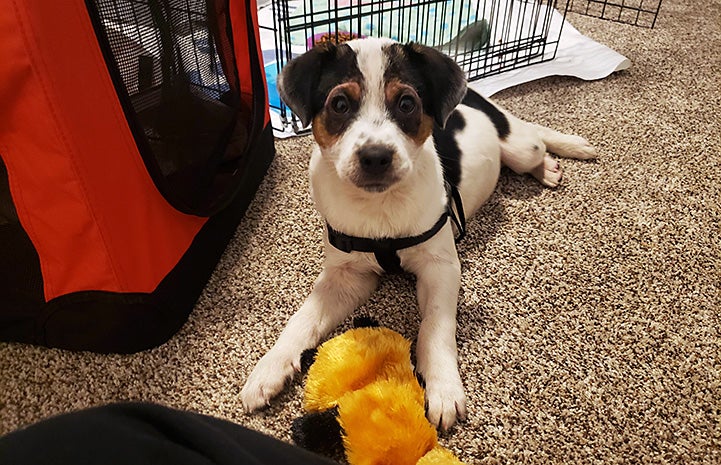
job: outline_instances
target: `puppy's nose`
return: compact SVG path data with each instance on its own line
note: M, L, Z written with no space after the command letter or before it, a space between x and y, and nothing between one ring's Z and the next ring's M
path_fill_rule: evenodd
M379 175L387 171L390 167L392 163L394 151L391 147L383 144L369 144L360 148L357 152L358 159L361 167L364 172L371 175Z

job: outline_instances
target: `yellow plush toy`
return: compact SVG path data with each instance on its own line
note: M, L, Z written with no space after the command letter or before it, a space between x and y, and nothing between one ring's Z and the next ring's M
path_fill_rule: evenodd
M307 376L303 408L309 413L293 422L292 437L299 446L332 456L344 451L349 465L463 465L451 452L439 445L435 428L426 420L424 406L424 392L414 374L410 358L410 342L399 334L387 328L375 327L363 327L350 330L324 343L318 349Z

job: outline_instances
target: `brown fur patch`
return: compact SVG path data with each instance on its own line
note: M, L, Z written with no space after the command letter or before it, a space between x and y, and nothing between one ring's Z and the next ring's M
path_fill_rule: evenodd
M399 125L406 135L415 141L418 145L422 145L432 132L434 123L433 118L423 112L422 102L419 95L413 87L396 79L393 79L386 83L384 91L386 104L393 118ZM417 106L414 112L406 114L399 111L397 107L398 100L404 93L415 97Z
M394 102L398 94L404 90L408 89L412 89L412 87L406 84L401 83L399 80L394 79L386 83L384 91L385 91L385 98L386 102Z
M335 144L351 122L355 117L359 108L362 91L361 85L355 81L349 81L338 85L331 90L326 98L324 107L313 120L313 133L316 140L320 146L324 148ZM341 114L335 113L330 106L333 98L340 95L345 96L348 100L350 107L347 113Z
M335 144L340 137L340 134L331 134L327 129L325 122L326 111L324 110L314 118L312 124L312 132L315 139L321 148L326 148Z
M422 145L432 133L433 129L435 123L433 118L425 113L424 112L421 118L421 123L417 135L413 138L418 145Z
M333 90L340 88L344 90L348 96L357 102L359 102L361 98L362 94L362 90L361 86L358 82L354 81L350 81L339 85Z

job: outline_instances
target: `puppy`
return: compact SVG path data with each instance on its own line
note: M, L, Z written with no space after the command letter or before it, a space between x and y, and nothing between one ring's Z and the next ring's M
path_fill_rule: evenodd
M466 415L466 397L457 364L456 315L461 270L453 233L462 233L464 216L471 216L493 193L502 163L518 173L530 173L546 186L555 186L561 181L561 167L545 151L584 160L595 156L595 150L586 140L522 121L467 88L464 74L452 59L431 48L413 43L405 45L385 39L368 39L318 46L290 62L280 75L279 88L282 98L305 125L311 123L316 145L310 163L311 194L317 209L326 221L324 266L307 300L289 321L271 350L257 363L240 394L246 410L252 411L267 405L299 368L302 350L314 347L372 293L383 271L400 269L416 274L418 302L422 318L417 339L416 368L425 381L428 419L444 431Z

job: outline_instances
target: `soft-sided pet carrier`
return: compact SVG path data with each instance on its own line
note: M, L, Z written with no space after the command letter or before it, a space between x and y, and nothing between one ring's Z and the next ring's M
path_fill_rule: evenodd
M3 2L0 11L0 308L0 339L78 350L126 353L162 344L182 326L256 190L274 154L257 33L255 0L25 0Z

